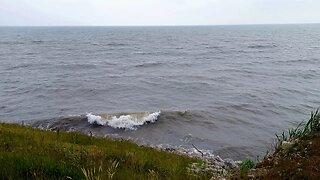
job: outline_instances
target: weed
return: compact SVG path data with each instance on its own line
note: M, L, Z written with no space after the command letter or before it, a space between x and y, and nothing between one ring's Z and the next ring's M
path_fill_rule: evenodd
M156 180L160 179L159 175L156 171L152 170L149 170L148 179L152 180Z
M110 161L111 163L108 168L107 172L108 176L109 179L113 179L114 176L118 167L119 163L117 160L112 160L114 161Z
M315 112L311 112L311 115L309 120L308 120L306 124L305 121L300 122L297 127L292 129L289 129L288 132L282 132L280 135L276 134L276 138L275 147L276 151L281 146L283 141L290 141L304 137L306 135L311 132L320 132L320 115L319 110L318 108Z
M97 167L94 167L90 169L85 168L81 168L82 172L85 177L86 180L102 180L102 179L101 175L103 171L102 169L102 165L101 163L98 169L95 168Z
M253 168L255 165L255 164L252 160L248 159L244 160L241 164L240 162L239 167L240 171L248 171L248 170Z

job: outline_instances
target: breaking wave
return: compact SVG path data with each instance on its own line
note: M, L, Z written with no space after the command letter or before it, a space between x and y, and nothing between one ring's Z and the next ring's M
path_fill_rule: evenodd
M141 126L147 123L153 123L159 118L157 117L161 114L161 110L157 112L151 113L146 112L144 113L135 113L124 115L118 115L120 116L112 115L107 115L109 114L98 116L100 115L95 115L89 112L86 116L90 124L94 124L104 126L109 126L113 128L127 129L132 130L136 130L138 126Z

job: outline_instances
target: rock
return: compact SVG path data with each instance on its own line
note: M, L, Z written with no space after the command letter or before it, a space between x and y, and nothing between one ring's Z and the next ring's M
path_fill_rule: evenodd
M218 156L216 156L215 159L216 161L221 162L225 162Z
M238 167L238 164L237 166L236 162L231 159L228 158L224 160L225 165L228 167L233 169Z
M283 150L287 150L291 147L292 147L294 143L289 141L282 141L281 147Z
M165 148L165 150L171 152L177 150L174 148L169 147Z

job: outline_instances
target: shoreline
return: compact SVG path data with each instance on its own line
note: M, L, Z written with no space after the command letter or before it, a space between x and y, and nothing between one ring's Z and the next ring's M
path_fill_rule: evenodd
M12 124L0 123L0 155L0 163L4 165L0 170L4 177L16 179L24 177L45 179L51 177L62 178L71 177L71 179L83 179L84 175L81 171L83 168L89 171L95 171L99 166L110 169L113 161L119 168L115 172L115 177L122 179L133 175L142 179L149 179L150 175L162 179L169 179L181 177L208 179L212 177L222 177L228 173L227 169L230 169L235 164L224 160L218 157L206 156L203 157L195 154L190 154L174 149L162 149L155 147L140 145L128 140L114 139L106 137L100 137L90 136L77 132L70 132L42 130L27 126ZM100 171L98 175L110 179L107 172Z
M319 109L314 112L311 112L311 118L306 122L302 121L296 128L290 129L286 132L276 135L274 147L271 153L266 155L262 160L249 167L241 167L230 176L230 179L319 179L320 175L320 171L319 167L320 161L320 116Z
M114 176L117 178L139 177L139 179L170 179L175 178L206 179L277 179L290 178L299 179L303 178L312 179L316 177L320 177L320 170L316 167L320 162L320 153L318 150L320 147L320 113L317 111L312 113L308 122L302 122L295 128L276 136L276 140L274 145L274 149L261 160L253 161L249 159L241 161L236 161L227 158L223 159L217 156L199 149L193 145L193 151L189 151L185 149L171 148L165 148L157 146L140 145L130 140L126 140L117 138L96 136L93 134L86 134L79 132L66 132L58 129L52 130L35 128L29 125L20 125L16 124L0 123L0 163L4 164L4 167L0 167L0 171L5 177L10 178L28 177L31 178L47 178L53 175L57 178L64 178L68 177L78 179L86 179L88 174L95 176L101 176L111 180ZM102 167L107 168L107 172L102 170ZM109 173L113 169L111 179Z
M175 154L180 155L186 156L192 158L196 158L200 159L204 161L208 164L208 167L217 171L221 174L222 171L225 171L230 169L234 169L238 168L238 166L243 161L239 160L235 160L231 158L221 158L220 156L213 153L209 150L199 149L194 145L192 144L193 148L188 148L173 146L166 146L149 144L141 143L138 142L133 139L114 136L111 134L103 135L95 134L90 131L87 133L80 131L67 130L67 131L63 130L66 132L75 132L83 134L89 136L100 138L104 138L111 139L117 141L129 141L136 144L141 147L148 147L162 151L164 151ZM35 129L37 129L54 132L59 131L59 129L53 128L49 128L33 126L32 124L27 124L30 126ZM91 124L94 126L103 126L100 124ZM84 117L86 116L82 115L78 117ZM79 116L74 116L77 117Z

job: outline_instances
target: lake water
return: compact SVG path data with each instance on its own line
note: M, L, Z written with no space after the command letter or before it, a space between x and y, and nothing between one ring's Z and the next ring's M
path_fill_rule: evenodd
M270 148L274 134L295 126L302 120L308 119L310 111L314 110L320 106L320 25L252 25L248 26L148 27L0 27L0 121L19 123L23 121L38 127L81 131L86 133L91 132L98 135L105 135L132 139L140 143L173 147L192 148L192 144L201 149L209 150L218 155L237 159L262 155ZM120 124L103 124L104 126L93 125L88 122L87 113L104 121L109 118ZM151 118L155 122L141 125L157 112L161 114ZM126 129L118 128L127 125L128 121L137 123Z

